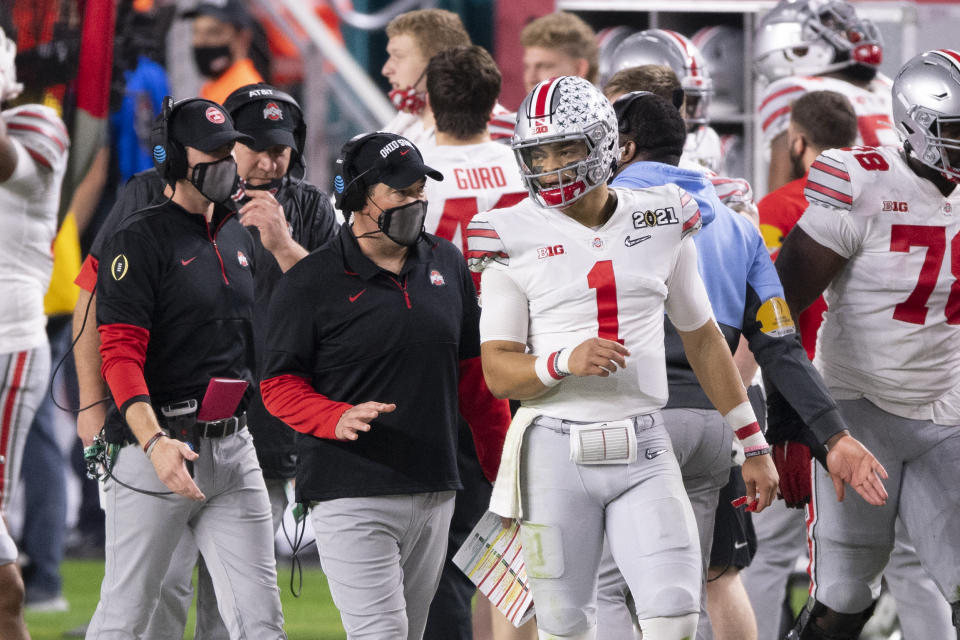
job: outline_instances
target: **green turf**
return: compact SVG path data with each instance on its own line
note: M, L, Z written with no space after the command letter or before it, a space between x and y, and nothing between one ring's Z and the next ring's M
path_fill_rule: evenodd
M290 571L289 562L281 562L279 577L286 630L289 640L343 640L345 635L340 624L338 613L332 602L325 578L319 569L311 567L304 568L303 579L304 583L301 598L294 598L289 589ZM65 632L86 624L96 607L103 573L103 562L95 560L68 560L63 563L64 596L70 603L70 610L65 613L26 613L27 624L33 640L60 640ZM185 638L193 639L194 611L191 607Z

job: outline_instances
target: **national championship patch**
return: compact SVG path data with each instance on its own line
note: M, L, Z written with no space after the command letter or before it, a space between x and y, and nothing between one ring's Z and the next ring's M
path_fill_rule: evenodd
M111 275L115 281L119 281L123 279L127 273L129 264L125 254L118 254L113 260L111 264Z
M795 333L795 325L786 302L780 297L773 297L764 302L760 307L756 315L756 320L760 323L762 332L766 335L774 337L781 337Z

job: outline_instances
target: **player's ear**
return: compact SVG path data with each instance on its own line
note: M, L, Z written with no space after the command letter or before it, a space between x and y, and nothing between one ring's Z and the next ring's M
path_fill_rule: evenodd
M621 166L630 162L635 159L637 149L636 148L636 143L630 140L628 140L622 144L619 151L618 164Z

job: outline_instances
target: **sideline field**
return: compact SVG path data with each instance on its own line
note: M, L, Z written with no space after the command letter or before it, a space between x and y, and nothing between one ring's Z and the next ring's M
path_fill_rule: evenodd
M301 598L294 598L290 592L290 565L288 559L282 559L278 567L281 596L289 640L344 640L345 636L340 625L339 616L332 602L325 578L317 566L304 567L303 577L304 583ZM63 613L27 613L26 618L29 631L33 640L60 640L65 632L87 623L96 606L103 573L103 560L65 560L62 567L64 585L63 594L70 603L70 611ZM194 612L191 608L185 639L193 640Z

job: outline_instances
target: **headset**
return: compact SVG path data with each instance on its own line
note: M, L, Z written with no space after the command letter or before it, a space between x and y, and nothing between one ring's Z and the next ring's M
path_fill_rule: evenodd
M356 212L363 208L366 199L365 186L360 180L365 174L386 165L386 160L381 160L368 169L358 174L355 173L355 168L353 164L355 153L370 139L384 132L374 132L356 136L342 146L340 158L336 161L337 171L334 181L334 190L335 206L343 212Z
M161 112L154 121L150 136L151 153L154 165L162 180L172 187L177 180L186 178L188 165L185 148L182 143L170 137L169 132L170 121L176 111L186 104L199 101L216 104L201 98L190 98L175 102L171 96L164 96Z
M293 151L293 170L290 177L299 182L304 178L306 171L305 163L303 157L306 140L306 123L301 106L291 95L265 83L255 83L243 86L233 91L224 102L223 107L236 122L238 112L249 104L262 101L269 100L285 103L295 108L298 116L298 122L293 132L294 140L298 148Z

